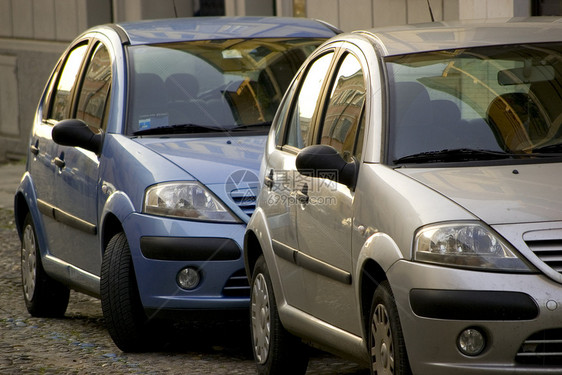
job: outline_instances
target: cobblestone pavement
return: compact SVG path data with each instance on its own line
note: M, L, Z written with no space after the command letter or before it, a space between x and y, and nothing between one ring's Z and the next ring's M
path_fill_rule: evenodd
M22 296L19 263L19 241L13 223L13 212L0 207L0 375L19 374L176 374L254 374L255 370L251 354L247 324L241 324L225 326L176 327L168 333L169 343L158 352L137 354L123 353L113 343L105 329L99 300L72 291L69 307L64 319L45 319L33 318L27 313ZM364 375L369 373L353 363L319 352L311 360L307 374L347 374Z

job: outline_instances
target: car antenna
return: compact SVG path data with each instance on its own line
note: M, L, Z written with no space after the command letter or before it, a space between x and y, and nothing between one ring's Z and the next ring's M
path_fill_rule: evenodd
M175 0L172 1L174 10L175 18L178 18L178 14L176 5Z
M427 0L427 2L431 18L431 21L434 22L435 22L434 16L432 10L431 5L429 1L430 0Z

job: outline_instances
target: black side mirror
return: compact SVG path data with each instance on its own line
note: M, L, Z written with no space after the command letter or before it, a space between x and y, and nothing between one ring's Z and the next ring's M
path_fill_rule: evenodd
M103 133L100 131L96 133L83 121L78 119L69 119L58 122L52 129L52 139L58 144L65 146L80 147L93 152L98 155L101 153L101 149L103 137Z
M343 184L353 189L355 186L357 171L357 165L355 161L349 163L344 160L333 147L326 145L312 145L305 148L298 153L296 160L296 167L299 173L308 176L326 178Z

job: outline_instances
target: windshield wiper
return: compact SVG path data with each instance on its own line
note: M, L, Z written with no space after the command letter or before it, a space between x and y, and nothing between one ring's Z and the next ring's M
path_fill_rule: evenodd
M174 125L151 128L139 130L134 132L133 135L148 135L171 134L198 133L219 132L223 132L227 131L224 128L220 127L206 125L190 124L177 124L179 125Z
M437 151L432 151L419 153L402 157L393 161L395 164L412 163L422 163L445 162L466 161L489 160L511 158L515 156L522 156L507 153L489 150L460 148L462 149L448 149Z
M249 124L236 126L227 130L231 131L246 130L251 130L258 129L263 130L263 128L268 128L271 126L272 122L270 121L266 121L264 122L253 124Z
M533 153L545 153L552 154L561 153L562 155L562 144L551 144L553 145L549 145L533 149Z

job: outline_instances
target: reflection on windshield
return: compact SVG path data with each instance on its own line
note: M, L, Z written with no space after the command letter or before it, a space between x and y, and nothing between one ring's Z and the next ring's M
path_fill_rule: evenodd
M309 54L321 43L322 39L272 38L249 40L216 40L129 47L130 67L132 72L128 113L127 134L163 134L167 128L175 129L169 133L177 132L182 128L175 125L195 124L201 128L248 129L255 124L260 125L271 122L283 95L294 75ZM191 133L197 127L183 127ZM157 131L151 131L156 128L162 128Z
M546 147L562 144L562 43L501 46L433 52L390 57L386 60L390 84L389 100L390 160L412 160L407 156L424 154L424 160L432 153L442 156L445 150L482 150L513 155L529 155L542 152Z

